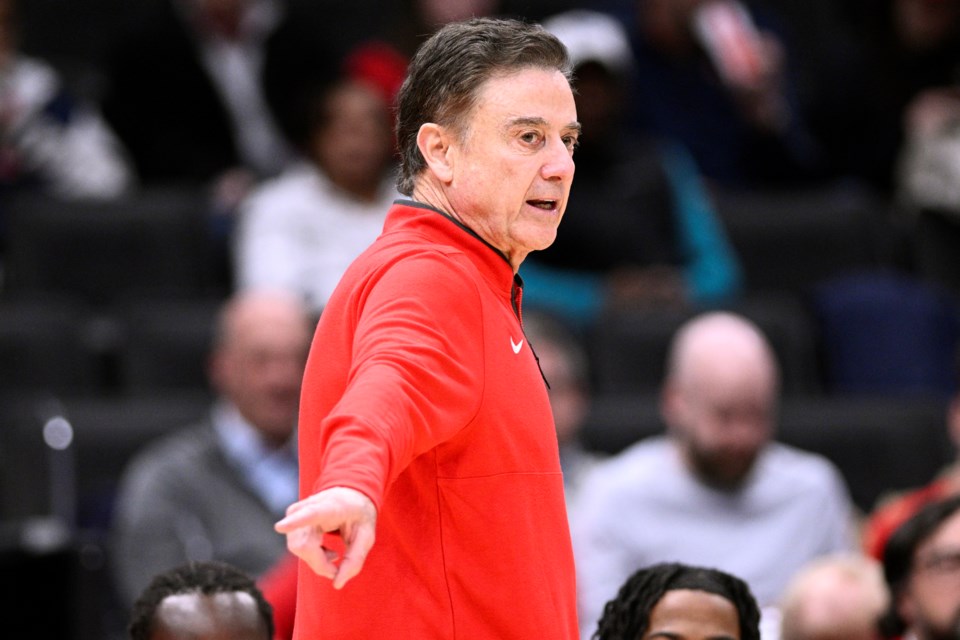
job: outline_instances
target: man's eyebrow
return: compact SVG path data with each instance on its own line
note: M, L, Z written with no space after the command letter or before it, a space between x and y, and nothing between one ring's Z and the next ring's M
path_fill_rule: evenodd
M533 116L521 116L508 120L508 127L525 126L545 126L549 124L545 118ZM574 121L564 126L563 129L571 130L580 136L582 128L579 122Z
M512 127L515 126L543 126L548 124L544 118L532 116L521 116L510 119L507 124Z

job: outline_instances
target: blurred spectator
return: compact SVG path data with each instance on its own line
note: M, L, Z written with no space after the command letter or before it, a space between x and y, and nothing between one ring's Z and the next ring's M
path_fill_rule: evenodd
M631 39L637 68L632 107L635 124L643 131L678 140L690 150L699 168L707 177L728 186L759 186L795 184L819 177L821 160L819 151L802 117L796 94L793 54L768 7L763 13L734 0L636 0Z
M895 187L903 204L914 209L933 209L960 217L960 189L956 183L960 172L960 86L952 85L923 91L914 98L904 111L905 138L898 154L898 172L895 176Z
M548 392L559 445L560 457L568 506L573 502L583 479L598 460L597 455L585 449L579 439L579 433L588 412L590 400L590 375L588 355L577 334L569 328L557 317L543 312L525 311L523 321L524 332L535 351L541 370L548 385Z
M901 637L905 640L956 640L960 635L960 495L926 506L896 530L885 547L883 561L885 578L892 595L890 608L884 621L886 638Z
M960 71L960 0L883 0L879 2L847 2L852 42L844 55L838 56L822 69L820 85L826 93L820 100L819 112L810 116L837 171L861 177L888 194L894 190L898 160L906 148L928 138L935 128L928 125L942 120L943 106L955 101L956 85Z
M129 632L132 640L271 640L273 633L272 610L250 576L228 564L217 562L193 562L156 575L134 604Z
M133 186L133 173L121 145L94 107L75 98L67 89L57 71L43 60L23 55L19 49L18 0L0 0L0 193L22 188L38 189L64 198L112 198L121 195Z
M656 562L669 561L714 565L745 579L762 607L776 607L790 578L811 560L822 555L854 549L853 507L841 473L827 459L773 441L780 378L773 352L763 334L751 322L731 313L713 312L697 316L679 328L671 344L661 399L661 412L669 434L645 439L597 466L585 480L571 519L583 625L597 619L603 604L634 569Z
M739 640L760 640L760 614L757 604L746 583L737 577L716 569L692 566L676 563L661 563L638 570L624 583L616 597L606 604L597 631L592 637L598 640L630 640L651 638L666 638L688 640L696 638L727 638Z
M574 62L578 117L585 133L575 156L577 171L561 231L551 248L528 258L523 267L527 306L546 306L579 322L588 323L607 306L681 306L728 301L740 291L741 275L737 259L689 155L677 144L631 134L625 126L625 94L632 65L627 35L619 22L604 14L581 9L551 17L543 24L565 43Z
M300 24L301 15L286 16L284 0L157 0L142 5L110 47L105 68L104 113L128 148L143 186L168 185L198 191L208 197L205 222L214 245L212 250L218 283L227 291L233 287L229 245L238 206L260 180L277 175L296 157L287 136L287 119L303 85L328 76L338 62L327 50L325 38L317 37L319 29Z
M879 640L879 622L889 605L889 595L879 562L871 558L855 554L846 554L818 558L805 567L790 581L781 605L782 618L780 640Z
M896 158L893 189L904 226L912 243L913 269L924 279L945 286L955 295L960 294L960 170L960 86L955 83L960 77L960 50L956 54L957 76L951 84L923 90L912 99L903 115L904 137Z
M361 78L347 76L315 95L308 136L303 142L304 161L286 170L282 175L259 186L242 205L234 243L235 284L242 289L268 287L289 290L303 297L316 313L322 309L346 268L381 232L386 213L395 199L401 197L395 186L390 102L384 92Z
M929 484L909 491L889 496L882 500L866 519L863 528L863 546L866 553L878 559L882 559L887 540L896 529L926 505L960 493L960 459L940 471ZM946 406L945 419L947 435L955 450L960 451L960 391L952 396ZM958 357L958 369L960 369L960 357Z
M215 186L224 201L237 200L257 178L278 174L290 158L290 151L268 106L264 92L262 70L268 53L267 40L282 18L282 6L278 0L163 0L151 4L143 18L122 34L108 61L104 112L132 154L142 181L147 184L183 182Z
M129 603L153 575L189 560L223 560L257 577L285 554L285 541L273 531L273 524L299 492L295 429L302 373L311 334L302 303L288 293L248 292L226 302L218 322L209 367L211 383L219 396L208 421L171 434L149 445L130 462L120 484L114 521L113 558L119 594Z

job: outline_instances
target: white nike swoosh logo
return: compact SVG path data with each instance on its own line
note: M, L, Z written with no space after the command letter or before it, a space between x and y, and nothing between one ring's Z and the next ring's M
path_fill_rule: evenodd
M514 353L517 354L519 353L524 343L524 339L520 339L519 343L514 342L511 335L510 340L511 346Z

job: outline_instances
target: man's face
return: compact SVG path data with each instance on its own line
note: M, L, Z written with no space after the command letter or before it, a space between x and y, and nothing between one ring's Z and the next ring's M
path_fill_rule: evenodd
M312 150L318 162L334 183L355 193L366 195L365 189L377 190L383 178L384 170L391 158L392 146L389 107L372 88L360 83L350 83L336 89L326 98L326 119L324 125L314 133Z
M750 472L759 453L772 437L775 406L776 387L770 369L753 364L738 366L732 362L723 363L704 361L692 375L667 393L665 418L678 439L688 466L706 483L722 489L736 489Z
M261 313L241 317L235 324L232 338L215 354L213 362L214 379L218 389L234 403L242 415L268 439L280 443L290 437L296 423L299 404L300 386L310 337L306 323L298 316L286 312Z
M506 254L516 269L530 251L544 249L553 242L566 205L574 173L573 152L579 133L574 98L566 78L559 71L530 68L489 79L480 89L476 105L468 116L463 133L451 145L452 175L445 192L453 213L485 240Z
M960 512L956 512L941 525L932 536L919 545L914 555L914 564L906 586L898 601L899 612L920 640L960 640Z

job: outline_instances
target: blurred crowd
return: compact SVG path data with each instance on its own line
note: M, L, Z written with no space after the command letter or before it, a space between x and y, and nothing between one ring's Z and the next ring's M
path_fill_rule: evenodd
M90 33L65 39L55 26L54 7L6 0L0 5L3 145L0 155L0 187L6 197L34 191L66 199L127 199L159 187L193 188L207 196L200 213L214 244L218 283L225 290L270 284L299 287L318 311L343 265L376 232L383 203L393 197L390 108L407 60L423 37L444 22L472 15L508 15L546 22L571 48L581 89L577 108L587 133L578 154L578 184L563 238L530 267L531 296L585 323L609 305L728 302L752 284L725 232L728 193L769 194L770 219L786 215L776 207L800 192L835 190L826 206L867 191L882 260L949 282L949 273L914 246L928 235L956 235L955 145L952 141L960 103L955 86L960 13L953 1L885 0L880 6L851 0L840 2L660 0L463 0L455 2L365 0L352 11L336 3L298 0L152 0L136 3L85 2L71 8ZM0 210L0 239L9 246L7 211ZM17 284L16 264L6 267L8 287ZM322 200L325 216L310 207ZM924 233L930 223L942 233Z
M924 570L885 555L888 539L909 559L934 542L952 510L903 535L900 527L918 511L960 492L953 453L960 438L957 353L960 345L960 0L202 0L0 0L0 361L5 432L17 432L23 402L37 391L110 400L190 386L202 396L196 424L166 425L124 449L103 512L80 523L97 529L99 585L111 592L70 638L110 638L152 577L193 559L226 561L257 579L273 609L276 638L291 637L295 567L271 526L297 494L296 421L300 377L314 323L348 264L379 235L389 204L396 200L393 102L416 46L440 24L482 14L539 21L566 44L574 66L578 117L583 127L572 194L555 245L523 263L525 326L550 387L577 558L584 640L590 638L618 590L641 568L668 561L718 568L746 581L759 607L763 640L870 640L907 633L918 640L960 637L915 582L948 575L960 621L960 538L944 542L950 554L922 559ZM940 458L888 445L903 474L848 443L850 458L804 445L866 432L825 433L862 419L853 413L815 413L814 429L779 432L781 410L800 397L833 409L845 399L923 404L935 424L924 434ZM57 509L23 507L21 477L0 470L4 522ZM170 340L126 367L125 350L152 318ZM72 386L74 367L70 341L85 344L97 361L92 381ZM879 443L920 442L921 425L902 423L873 429ZM134 382L133 376L179 350L189 351L186 366ZM1 438L0 465L14 468L19 435ZM602 408L642 407L615 415L612 437ZM186 343L185 308L195 315ZM62 469L53 453L43 463Z

